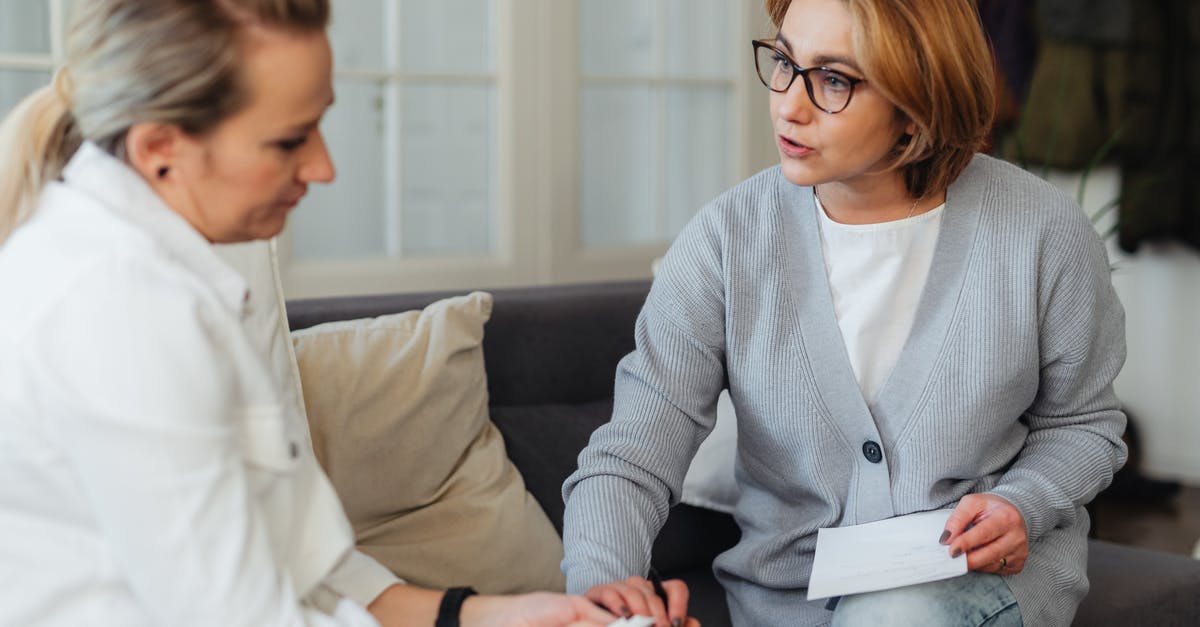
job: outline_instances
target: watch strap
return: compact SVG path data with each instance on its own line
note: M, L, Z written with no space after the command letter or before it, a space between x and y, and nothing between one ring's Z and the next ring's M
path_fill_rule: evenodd
M454 587L447 590L442 597L434 627L459 627L460 623L459 619L462 603L469 597L478 593L472 587Z

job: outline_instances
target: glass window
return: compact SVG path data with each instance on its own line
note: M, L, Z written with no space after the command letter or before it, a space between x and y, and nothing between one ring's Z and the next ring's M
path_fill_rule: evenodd
M338 68L350 68L382 71L392 67L387 42L389 33L388 24L393 17L390 4L382 0L354 0L350 2L334 2L329 32L335 63Z
M0 118L8 114L15 105L21 101L24 97L43 86L47 85L51 79L51 73L47 71L25 70L20 70L0 68Z
M339 175L332 185L314 186L299 211L289 220L293 256L298 260L486 256L495 250L496 106L494 67L494 0L377 0L333 3L334 15L330 34L335 53L338 95L323 127Z
M336 100L321 127L338 175L332 184L315 184L289 220L281 268L291 296L310 296L375 290L456 288L622 278L641 272L703 205L744 175L759 146L741 137L734 119L749 96L743 71L748 11L761 10L761 0L551 0L535 3L488 0L350 0L334 2L329 34L334 53ZM48 81L61 56L70 8L92 0L0 0L0 115Z
M401 214L402 251L408 256L481 256L492 252L492 195L495 164L492 120L494 108L493 87L484 85L411 84L405 88L402 104L402 185Z
M417 73L451 73L484 74L493 72L493 2L489 0L402 0L400 20L403 68L407 71Z
M734 55L731 51L737 5L723 0L579 0L580 58L582 78L580 114L581 240L586 248L612 247L670 241L700 207L736 181L732 158L733 132Z
M51 52L49 3L45 0L4 0L0 5L0 53L47 54Z
M298 259L321 260L381 257L387 254L387 202L384 183L388 174L386 140L389 134L386 83L355 80L336 80L336 100L323 119L322 131L337 172L335 183L330 185L317 184L310 186L309 193L289 219L293 255Z
M730 51L736 49L729 10L731 3L727 0L666 0L664 48L666 75L677 77L732 78L737 57Z
M599 247L655 241L659 236L655 174L655 93L650 87L600 86L585 86L583 95L581 160L582 178L581 219L582 243L587 247Z
M731 186L732 157L728 140L730 134L729 121L732 117L730 92L719 87L671 87L667 94L667 110L673 112L666 117L667 150L665 156L664 173L666 222L664 235L671 237L678 233L697 210ZM703 132L714 128L717 132Z
M580 21L579 25L582 67L586 75L649 76L655 73L654 45L655 41L654 35L657 0L580 0Z

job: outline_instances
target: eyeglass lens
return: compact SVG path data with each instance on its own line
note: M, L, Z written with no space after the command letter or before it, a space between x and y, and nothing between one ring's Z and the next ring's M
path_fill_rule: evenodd
M831 113L840 111L847 106L853 89L853 82L846 76L837 71L820 68L811 68L798 72L790 60L780 51L765 46L756 48L756 65L762 82L775 92L786 92L794 81L798 73L803 76L806 89L815 104L822 109Z

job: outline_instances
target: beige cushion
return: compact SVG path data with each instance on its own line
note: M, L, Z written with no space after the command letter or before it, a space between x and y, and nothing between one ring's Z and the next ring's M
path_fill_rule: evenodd
M410 583L432 587L472 585L481 592L493 593L564 589L561 540L507 456L501 435L488 418L486 381L481 343L492 302L489 294L478 292L433 303L427 309L368 319L330 323L292 333L316 456L330 477L355 528L359 547Z

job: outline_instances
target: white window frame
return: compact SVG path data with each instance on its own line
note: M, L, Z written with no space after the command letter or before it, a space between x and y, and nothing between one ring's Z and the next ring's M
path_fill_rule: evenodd
M49 54L24 54L0 51L0 69L13 70L44 71L52 74L63 61L65 50L65 38L67 15L67 0L45 0L48 9L50 30L49 36L50 50Z
M582 81L576 26L579 22L578 2L551 2L551 19L558 26L550 32L553 48L562 51L553 70L557 83L574 87L554 91L551 109L556 117L553 127L560 140L552 145L554 169L549 178L554 207L560 210L550 212L551 238L548 243L553 271L543 280L546 284L648 278L652 261L666 252L669 241L619 247L587 248L582 245L580 199L580 101ZM614 80L614 84L631 84L636 82L655 87L688 83L707 86L733 86L732 127L733 135L731 178L735 181L749 177L771 161L763 161L764 145L772 151L765 92L748 63L753 63L749 40L763 36L766 17L761 0L739 0L731 54L738 54L732 79L666 79L652 77L641 80L622 77ZM661 129L656 138L658 156L666 153L661 144L667 140Z
M280 248L285 290L289 298L350 294L432 290L458 290L649 278L651 262L665 252L669 242L606 248L584 248L581 237L579 128L581 76L578 35L578 3L574 0L498 0L496 8L496 106L498 163L493 254L485 257L372 259L339 261L296 261L290 256L286 235ZM754 75L749 40L773 33L760 0L737 0L739 20L734 29L735 54L739 54L733 86L733 180L740 180L777 161L767 111L767 94ZM719 84L724 81L703 79L699 84Z
M579 128L581 72L579 60L578 3L574 0L495 0L496 165L493 247L491 255L470 257L385 258L317 261L296 259L287 230L280 238L280 264L288 298L430 290L457 290L649 278L651 261L665 252L669 242L610 248L584 248L581 237ZM733 119L732 180L740 180L777 161L767 111L767 94L754 75L749 40L773 33L760 0L733 0L739 4L734 32ZM52 72L63 60L67 0L49 0L51 54L0 54L0 68ZM386 209L394 224L400 187L398 178L388 181L385 196L393 206ZM384 79L391 74L346 68L337 71L347 78ZM398 151L400 130L388 140L388 150ZM388 241L389 251L399 250L399 242ZM398 112L389 113L397 123L388 127L399 129ZM395 240L400 229L390 229L389 240Z

